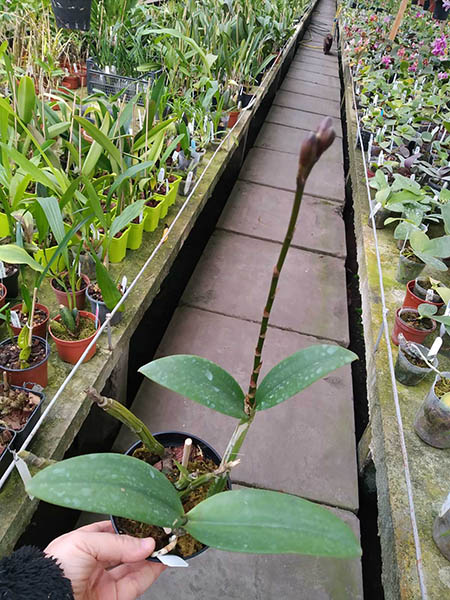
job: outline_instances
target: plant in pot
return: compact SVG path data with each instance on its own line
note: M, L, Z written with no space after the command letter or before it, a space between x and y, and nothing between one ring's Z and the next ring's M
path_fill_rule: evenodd
M438 448L450 448L450 372L440 372L436 368L437 374L435 380L424 402L419 409L415 417L414 428L418 436L429 445Z
M55 318L50 321L49 328L49 332L55 343L60 358L65 362L76 364L93 339L100 326L99 320L91 313L75 308L71 309L64 305L60 305L60 312ZM92 358L96 350L96 344L93 344L83 362L86 362Z
M302 145L297 179L298 185L288 228L273 275L261 324L248 393L244 393L233 377L216 364L196 356L178 355L157 360L143 367L140 371L151 379L205 406L235 418L238 422L220 464L210 463L201 456L201 441L195 441L190 462L188 435L183 433L184 445L172 437L161 443L125 407L100 399L100 405L105 404L108 411L129 424L143 441L128 451L135 456L105 454L77 457L48 467L37 473L27 485L27 493L52 503L74 508L109 513L123 520L142 523L164 529L165 538L158 529L159 545L157 556L170 550L183 555L177 541L184 537L189 557L193 549L208 546L230 551L257 553L299 553L346 558L359 555L359 546L349 527L324 508L289 494L253 489L226 491L229 470L234 466L244 440L258 411L269 409L296 394L327 374L357 358L352 352L334 345L320 345L301 350L274 367L258 386L258 380L266 332L280 274L292 239L306 181L313 166L335 137L329 118ZM186 536L191 536L198 544L193 548Z
M7 373L3 373L3 380L0 386L0 428L8 429L16 433L13 444L14 448L19 448L30 432L40 415L43 399L43 395L40 391L34 390L30 390L25 386L20 387L9 385L6 374Z
M407 341L414 342L421 344L429 334L435 331L437 325L435 320L424 314L421 314L418 309L406 307L397 309L395 316L394 328L391 337L392 340L395 345L399 345L399 334L401 333Z
M111 312L119 302L126 289L126 277L122 278L121 284L117 284L111 277L108 271L98 257L94 255L94 259L96 264L96 275L97 283L91 282L86 291L86 296L91 306L91 311L102 324L106 320L107 314ZM117 324L122 320L123 312L123 306L121 306L112 317L110 321L111 325Z
M425 346L407 341L404 337L402 333L398 334L399 344L399 349L395 367L395 376L397 380L404 385L411 386L419 384L433 369L438 367L438 358L430 352ZM422 357L425 356L426 360Z
M409 243L405 244L400 256L396 279L398 282L406 284L411 280L419 276L425 265L427 265L439 271L446 271L447 267L441 259L450 256L450 235L447 235L431 239L421 230L415 230L410 233Z
M443 285L441 282L430 277L417 277L416 279L412 280L407 283L405 297L403 303L403 307L417 308L421 303L427 303L435 306L439 309L450 300L450 289Z

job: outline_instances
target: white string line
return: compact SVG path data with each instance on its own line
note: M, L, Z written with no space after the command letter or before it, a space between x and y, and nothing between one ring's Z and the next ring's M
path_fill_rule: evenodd
M423 569L421 545L418 531L409 464L399 399L398 388L396 383L394 365L387 318L388 309L386 305L381 262L380 252L374 214L373 214L370 188L367 171L368 169L366 161L356 101L353 75L349 65L353 103L357 125L357 133L359 140L363 162L366 187L370 211L370 216L375 244L382 309L382 315L388 358L392 389L399 433L400 442L408 499L410 517L412 526L416 558L416 563L422 599L428 600L428 594Z
M201 173L192 189L173 221L128 288L118 303L113 310L109 312L105 320L81 356L59 388L43 412L18 452L25 450L31 442L50 411L80 367L88 353L96 342L105 329L111 327L110 322L112 318L125 301L146 270L173 229L176 223L185 209L203 178L212 162L227 140L229 140L232 134L246 113L246 109L242 109L235 124L220 143L210 158L206 166ZM266 74L262 81L260 88L254 96L262 97L263 92L263 84L277 66L282 67L282 59L280 62L273 65ZM288 47L297 34L304 22L305 16L301 20L297 25L296 32L286 43L280 56L284 58L288 51ZM0 480L0 491L13 469L15 465L14 461L8 467ZM251 106L256 103L256 97L254 102Z

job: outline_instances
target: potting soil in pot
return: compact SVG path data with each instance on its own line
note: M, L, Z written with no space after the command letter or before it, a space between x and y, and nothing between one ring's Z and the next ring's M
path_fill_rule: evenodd
M66 291L59 282L55 279L53 279L52 282L53 286L59 291L63 292L67 292ZM86 282L83 278L79 278L78 283L79 281L79 285L77 287L76 292L83 290L86 286ZM68 276L66 276L63 280L67 290L71 291L72 290L70 281L69 280Z
M408 361L413 365L419 368L421 368L425 369L429 368L427 363L418 357L411 353L403 349L403 352Z
M88 293L90 297L94 300L98 302L104 302L101 290L97 283L91 283L88 289ZM123 294L122 287L121 285L117 285L118 289L121 294Z
M36 308L34 313L33 320L33 327L42 324L48 317L47 313L40 309ZM21 311L17 313L20 323L22 327L27 323L28 318L28 314L21 313Z
M0 431L0 456L3 454L4 450L5 450L12 439L13 435L11 431L3 430L4 431Z
M415 329L424 331L425 330L433 330L433 325L432 321L428 318L419 318L417 313L404 310L400 315L400 319L409 326Z
M23 428L31 414L40 403L41 398L31 392L27 392L23 390L10 389L5 392L3 384L0 388L0 426L19 431Z
M434 390L437 397L440 398L450 391L450 379L443 377L436 382ZM446 398L446 402L443 403L447 405L448 407L449 403L449 402Z
M64 341L68 341L81 340L88 338L96 332L97 328L94 321L88 317L80 316L78 331L77 336L71 335L67 332L66 328L57 321L53 320L50 325L52 333L59 339Z
M165 457L162 461L158 456L153 455L142 446L133 452L133 456L148 463L165 474L168 479L173 483L179 478L179 471L175 465L173 458L181 464L183 455L183 447L167 447ZM162 528L123 518L115 518L120 532L141 538L154 537L156 544L155 551L163 548L169 544L169 537L173 534L166 534ZM188 466L189 473L195 472L202 474L214 471L217 467L213 460L205 459L200 448L193 445ZM178 538L176 547L170 552L184 558L188 557L202 549L204 545L188 534ZM210 483L209 483L194 490L187 496L181 500L186 513L206 498Z
M22 368L20 362L19 355L21 350L16 343L10 342L0 347L0 365L9 369L13 369L17 370ZM45 344L37 339L33 338L30 356L27 361L29 368L40 363L46 358L46 349Z

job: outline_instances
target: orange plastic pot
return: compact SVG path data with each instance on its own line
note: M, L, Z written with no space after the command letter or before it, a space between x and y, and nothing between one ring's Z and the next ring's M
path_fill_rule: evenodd
M32 333L34 335L45 339L46 337L49 317L49 312L48 308L44 305L36 303L35 308L44 311L48 317L43 322L33 326ZM15 311L19 313L21 310L22 304L18 304L11 308L11 311ZM11 325L14 334L18 336L21 330L21 328Z
M82 274L81 276L86 285L80 290L75 292L75 298L76 308L79 310L84 309L86 296L85 297L86 290L90 284L90 280L86 275ZM57 299L58 303L63 305L69 307L68 300L66 292L62 291L58 289L54 286L54 280L52 277L50 284L54 292ZM72 299L74 297L72 293L70 295ZM63 273L63 277L65 276Z
M72 364L76 364L88 346L95 336L100 326L100 322L96 330L90 337L80 340L62 340L56 337L52 332L50 323L49 332L54 341L60 358L65 362ZM96 343L91 348L83 361L84 363L90 360L94 355L96 351ZM95 322L95 315L85 311L80 311L79 313L80 317L85 317ZM60 321L61 317L59 314L55 319L56 321Z
M437 307L438 309L443 306L443 303L437 303L423 299L418 296L413 292L415 284L415 280L413 279L407 283L406 288L406 292L404 300L402 307L404 308L408 307L417 309L419 305L424 303L432 305Z
M413 328L401 319L401 314L407 311L419 314L417 309L407 308L400 308L396 311L394 327L391 337L392 341L395 345L399 344L398 336L401 332L407 341L423 344L426 337L436 329L437 325L436 321L432 320L433 328L428 330L421 330Z
M0 365L0 371L5 371L7 374L8 380L11 385L22 386L27 382L37 384L43 387L46 387L48 382L48 359L50 352L50 347L45 339L33 335L33 339L38 339L45 348L46 350L46 356L41 362L31 367L24 369L13 369L6 367ZM10 344L11 340L9 338L0 343L0 346ZM17 344L17 335L13 340Z
M231 111L229 114L228 124L228 128L233 128L236 123L239 117L240 111Z

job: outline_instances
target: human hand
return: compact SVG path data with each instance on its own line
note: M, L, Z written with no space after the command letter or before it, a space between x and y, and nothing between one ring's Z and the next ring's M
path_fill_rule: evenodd
M152 538L139 539L124 535L114 534L110 521L103 521L77 529L53 540L44 551L47 555L55 558L63 570L66 577L71 580L75 600L134 600L150 587L166 567L161 564L144 560L154 551L155 543Z

